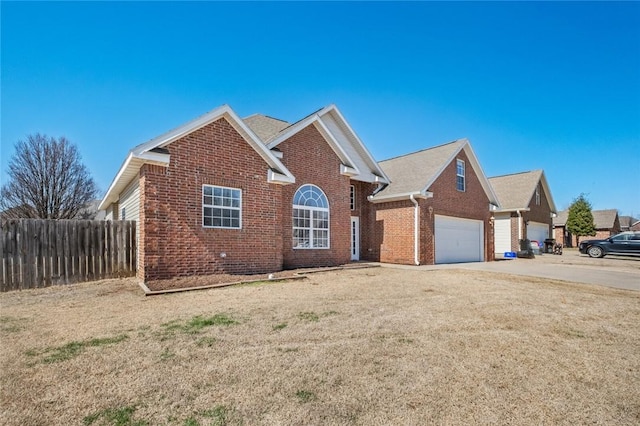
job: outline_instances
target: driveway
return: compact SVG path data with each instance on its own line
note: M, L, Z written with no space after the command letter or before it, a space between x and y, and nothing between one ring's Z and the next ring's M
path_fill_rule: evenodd
M615 288L640 291L640 257L610 256L599 259L590 258L574 250L565 250L564 254L559 256L550 254L539 255L532 259L524 259L502 260L491 262L483 262L437 265L423 265L416 268L428 270L447 269L462 269L486 271L537 277L604 286ZM383 266L400 267L400 265L392 265L387 264Z

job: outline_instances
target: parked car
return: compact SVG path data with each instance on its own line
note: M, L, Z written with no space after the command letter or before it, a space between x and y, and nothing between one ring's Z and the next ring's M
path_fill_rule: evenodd
M580 242L579 248L580 253L589 255L590 257L599 258L603 257L609 254L632 255L640 255L640 232L623 232L603 240L588 240Z

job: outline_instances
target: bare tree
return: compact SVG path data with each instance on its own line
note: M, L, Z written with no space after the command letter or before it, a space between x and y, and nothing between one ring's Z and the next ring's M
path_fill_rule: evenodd
M25 141L19 141L15 146L16 151L9 164L9 181L0 188L0 206L3 210L3 217L9 218L71 219L75 217L84 206L97 196L97 186L82 162L77 147L64 137L56 139L45 135L29 135Z

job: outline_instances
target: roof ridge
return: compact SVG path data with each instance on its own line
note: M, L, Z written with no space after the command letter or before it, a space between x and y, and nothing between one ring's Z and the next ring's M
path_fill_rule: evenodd
M455 140L428 148L424 148L416 151L400 155L383 160L382 160L377 163L380 163L400 158L405 157L434 149L439 148L456 143L462 142L467 140L467 138L460 138Z
M533 169L535 170L524 171L520 172L510 173L502 175L493 176L488 178L489 179L491 179L505 177L518 175L532 173L537 172L541 172L544 170L542 169Z
M271 119L285 123L289 123L288 121L278 118L267 115L260 113L255 113L241 119L244 120L242 121L258 116L263 117Z

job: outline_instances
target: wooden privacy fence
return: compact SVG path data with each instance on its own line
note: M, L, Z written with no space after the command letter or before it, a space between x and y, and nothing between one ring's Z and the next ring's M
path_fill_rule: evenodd
M115 277L134 276L136 269L136 221L51 220L31 219L2 220L1 246L2 250L1 291L35 288Z

